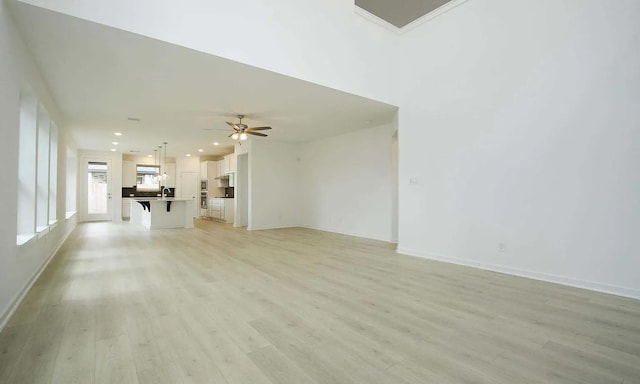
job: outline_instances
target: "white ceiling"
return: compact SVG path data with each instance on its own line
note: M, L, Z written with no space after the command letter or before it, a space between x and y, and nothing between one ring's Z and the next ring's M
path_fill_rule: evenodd
M200 155L213 155L230 152L234 142L227 137L230 132L224 121L238 121L234 116L239 113L247 115L243 122L251 126L270 125L269 137L255 140L307 141L365 128L389 122L396 111L396 107L210 55L17 2L10 1L12 14L54 97L79 148L109 151L114 140L119 142L118 150L126 153L133 149L149 155L163 140L168 142L168 156L178 156L190 153L198 156L197 149L205 149ZM128 117L141 118L140 122L128 121ZM112 134L118 130L124 135L118 138ZM222 145L213 147L214 140Z

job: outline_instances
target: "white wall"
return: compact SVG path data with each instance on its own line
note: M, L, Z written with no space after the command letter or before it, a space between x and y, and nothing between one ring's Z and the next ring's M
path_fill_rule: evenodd
M300 171L299 158L297 145L289 143L257 139L251 141L249 157L249 175L250 193L248 230L252 230L299 226L298 208L299 204L300 192L298 188Z
M399 122L400 182L399 248L404 252L448 260L640 297L638 245L635 240L640 221L638 155L640 53L637 48L639 1L635 0L544 0L540 1L470 0L398 37L352 13L353 0L317 2L286 0L271 2L252 0L205 4L196 0L159 4L153 1L104 0L93 2L30 0L35 3L77 16L400 106ZM242 29L235 28L238 19L230 15L241 15ZM497 243L505 243L505 252L497 252Z
M0 81L0 131L2 135L0 142L0 162L3 178L2 188L4 204L0 204L0 329L13 309L43 266L48 262L54 251L75 226L75 216L65 220L66 192L65 182L66 166L66 147L69 142L65 135L64 123L31 57L19 36L15 27L6 10L4 2L0 2ZM59 128L57 211L57 223L49 230L43 232L21 247L16 246L17 222L17 213L16 206L18 185L17 180L18 158L19 108L19 96L21 90L28 90L37 97L47 110Z
M626 295L640 297L640 262L637 238L640 231L640 107L640 22L640 2L632 0L608 1L545 1L473 0L403 36L403 51L413 52L412 60L404 61L401 72L404 92L400 116L400 251ZM498 243L505 243L505 252L498 252ZM419 184L410 186L409 178L416 178Z
M392 176L392 150L393 134L396 129L394 123L302 144L300 148L300 162L301 176L298 184L301 197L300 208L301 223L304 227L388 241L392 241L391 224L393 191Z

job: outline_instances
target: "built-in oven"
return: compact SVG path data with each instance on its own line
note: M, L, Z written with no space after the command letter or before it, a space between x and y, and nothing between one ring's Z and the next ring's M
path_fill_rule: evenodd
M208 196L206 191L202 191L200 197L200 208L206 210L208 209Z

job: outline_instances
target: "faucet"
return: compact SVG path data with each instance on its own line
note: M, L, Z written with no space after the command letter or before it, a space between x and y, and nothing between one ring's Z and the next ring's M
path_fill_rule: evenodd
M171 191L169 187L163 187L161 194L161 200L164 200L165 196L165 191L167 191L167 196Z

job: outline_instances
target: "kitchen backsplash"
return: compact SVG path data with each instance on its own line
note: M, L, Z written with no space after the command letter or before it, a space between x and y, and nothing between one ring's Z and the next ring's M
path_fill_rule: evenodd
M160 191L138 191L136 187L122 187L122 197L157 197L161 193L162 187ZM175 197L175 188L167 188L168 192L165 196L168 197Z

